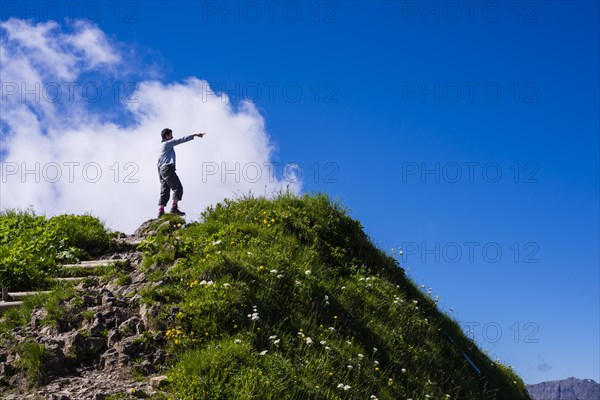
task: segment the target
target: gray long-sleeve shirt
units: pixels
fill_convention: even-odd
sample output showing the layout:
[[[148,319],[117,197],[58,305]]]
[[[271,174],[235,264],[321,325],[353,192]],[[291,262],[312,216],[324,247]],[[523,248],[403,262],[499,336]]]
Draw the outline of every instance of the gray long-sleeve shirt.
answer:
[[[157,164],[159,169],[164,166],[170,164],[176,165],[176,155],[174,150],[174,146],[187,142],[194,139],[195,135],[188,135],[180,138],[168,140],[161,143],[160,153]]]

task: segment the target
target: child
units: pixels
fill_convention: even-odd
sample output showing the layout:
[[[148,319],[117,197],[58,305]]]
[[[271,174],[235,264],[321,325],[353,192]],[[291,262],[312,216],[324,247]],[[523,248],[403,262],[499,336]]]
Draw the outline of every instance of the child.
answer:
[[[164,128],[161,133],[162,142],[160,154],[157,165],[161,187],[159,203],[159,208],[158,217],[160,218],[164,213],[164,209],[170,197],[170,191],[174,191],[171,213],[182,216],[186,214],[178,209],[178,203],[182,198],[183,192],[183,188],[179,178],[176,173],[176,158],[174,146],[193,140],[196,137],[203,137],[206,133],[199,133],[186,136],[177,139],[173,139],[172,130],[168,128]]]

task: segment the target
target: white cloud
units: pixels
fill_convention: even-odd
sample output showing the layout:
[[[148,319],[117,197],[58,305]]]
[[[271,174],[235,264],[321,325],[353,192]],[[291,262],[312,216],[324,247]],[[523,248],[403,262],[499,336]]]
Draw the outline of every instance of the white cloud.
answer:
[[[106,221],[112,229],[132,232],[140,223],[156,215],[159,190],[156,162],[161,130],[166,127],[173,129],[175,137],[198,132],[207,132],[206,136],[176,147],[178,173],[184,185],[184,194],[181,208],[193,219],[207,206],[237,194],[269,194],[286,187],[288,182],[279,178],[281,170],[271,164],[274,149],[265,128],[264,120],[252,103],[248,102],[233,106],[227,99],[212,92],[207,82],[191,76],[183,82],[165,83],[149,79],[141,81],[127,102],[109,105],[84,101],[81,94],[70,100],[65,90],[56,103],[52,101],[51,83],[82,80],[80,87],[84,85],[82,74],[93,72],[100,77],[120,70],[122,59],[116,45],[109,42],[102,31],[90,23],[76,22],[72,32],[66,32],[56,23],[35,23],[13,19],[0,24],[0,50],[3,61],[0,71],[2,78],[2,176],[0,198],[0,208],[24,208],[32,205],[36,211],[50,214],[91,212]],[[110,121],[114,112],[108,106],[130,113],[131,121]],[[295,192],[300,191],[300,182],[291,182],[290,189]],[[22,85],[31,92],[25,96],[21,93]],[[229,172],[223,175],[224,165]]]

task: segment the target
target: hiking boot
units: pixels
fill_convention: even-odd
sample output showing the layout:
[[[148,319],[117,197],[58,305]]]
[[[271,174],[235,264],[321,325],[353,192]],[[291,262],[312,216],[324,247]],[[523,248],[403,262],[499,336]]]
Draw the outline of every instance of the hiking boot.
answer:
[[[164,214],[165,213],[164,209],[159,209],[158,215],[157,218],[161,218]]]
[[[180,210],[179,210],[177,206],[171,208],[170,213],[181,216],[184,216],[185,214],[186,213]]]

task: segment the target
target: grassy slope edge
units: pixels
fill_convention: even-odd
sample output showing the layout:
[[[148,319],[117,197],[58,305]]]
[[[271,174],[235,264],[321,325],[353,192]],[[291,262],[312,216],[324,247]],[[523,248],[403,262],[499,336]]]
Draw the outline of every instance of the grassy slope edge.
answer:
[[[437,310],[435,302],[418,290],[395,261],[373,245],[358,222],[350,218],[343,208],[323,195],[298,197],[282,195],[275,199],[249,198],[219,204],[203,213],[204,222],[185,225],[181,218],[167,216],[155,223],[156,232],[143,243],[149,279],[157,283],[142,293],[144,301],[158,307],[157,329],[164,330],[172,356],[168,389],[176,398],[245,399],[489,399],[516,400],[529,398],[522,380],[510,369],[489,359],[461,330],[458,324]],[[481,370],[479,375],[467,360],[464,354]]]
[[[49,218],[43,215],[36,215],[32,210],[1,210],[0,215],[0,286],[5,286],[14,291],[29,290],[35,290],[49,287],[51,283],[49,279],[57,273],[56,266],[58,262],[76,262],[87,259],[94,255],[98,255],[107,249],[110,243],[110,236],[108,231],[99,219],[90,215],[61,215]]]

